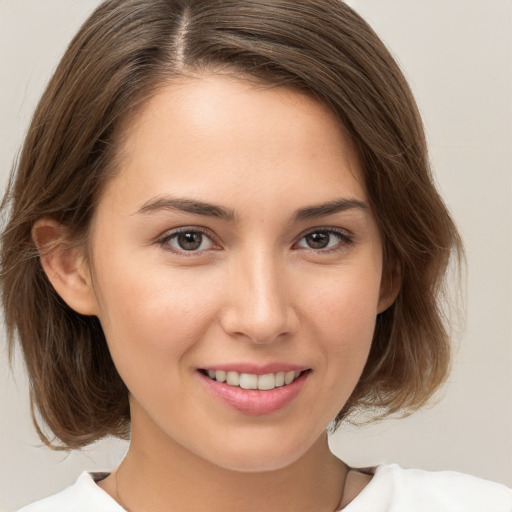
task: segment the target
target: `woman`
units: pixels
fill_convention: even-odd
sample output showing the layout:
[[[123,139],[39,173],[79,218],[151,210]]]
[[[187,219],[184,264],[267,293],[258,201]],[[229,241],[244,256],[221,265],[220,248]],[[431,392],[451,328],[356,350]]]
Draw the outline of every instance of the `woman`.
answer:
[[[380,510],[480,510],[491,502],[496,510],[509,510],[512,499],[507,488],[461,475],[407,472],[391,466],[365,471],[352,469],[329,453],[325,430],[358,409],[377,408],[381,414],[413,410],[424,404],[445,378],[449,359],[448,339],[436,303],[450,254],[461,254],[458,234],[432,183],[421,124],[410,91],[392,58],[366,23],[341,2],[181,2],[147,1],[106,1],[85,24],[66,53],[36,112],[10,193],[11,217],[3,238],[3,296],[9,333],[19,335],[33,387],[33,402],[47,425],[66,448],[80,448],[108,434],[132,438],[127,457],[111,475],[83,475],[75,486],[26,510],[204,510]]]

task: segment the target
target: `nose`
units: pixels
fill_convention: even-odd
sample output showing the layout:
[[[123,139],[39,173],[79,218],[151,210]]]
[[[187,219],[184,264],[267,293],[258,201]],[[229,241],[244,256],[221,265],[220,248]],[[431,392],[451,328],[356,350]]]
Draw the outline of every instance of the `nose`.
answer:
[[[249,340],[255,343],[264,344],[273,342],[295,332],[298,324],[298,318],[293,303],[292,293],[290,287],[290,278],[285,271],[284,266],[274,254],[259,253],[240,258],[230,269],[228,282],[224,291],[226,299],[225,306],[221,315],[221,324],[223,328],[229,335]]]

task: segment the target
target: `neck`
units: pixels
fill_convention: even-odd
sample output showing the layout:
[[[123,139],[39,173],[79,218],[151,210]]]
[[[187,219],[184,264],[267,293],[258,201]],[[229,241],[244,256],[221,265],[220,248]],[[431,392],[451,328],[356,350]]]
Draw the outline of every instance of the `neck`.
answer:
[[[242,510],[249,512],[279,512],[283,510],[332,512],[338,509],[342,500],[344,484],[347,474],[347,467],[332,455],[328,447],[326,435],[321,436],[317,441],[301,458],[285,468],[271,471],[255,472],[243,472],[222,468],[193,454],[180,445],[169,441],[163,449],[161,443],[154,444],[140,438],[134,428],[130,448],[125,459],[118,469],[102,486],[108,492],[125,508],[130,512],[181,510],[208,510],[212,512],[238,512]]]

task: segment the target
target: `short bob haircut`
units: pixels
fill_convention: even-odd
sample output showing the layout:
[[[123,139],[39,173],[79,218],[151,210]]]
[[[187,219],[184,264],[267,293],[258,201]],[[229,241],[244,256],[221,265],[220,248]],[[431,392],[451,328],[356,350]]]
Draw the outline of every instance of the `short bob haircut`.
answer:
[[[34,223],[43,217],[55,219],[69,230],[73,243],[86,248],[88,229],[102,185],[117,171],[115,153],[122,141],[122,125],[163,85],[188,74],[224,73],[267,87],[291,87],[323,103],[337,117],[355,145],[362,165],[364,185],[383,240],[384,271],[400,280],[400,291],[392,306],[378,316],[370,356],[355,390],[336,418],[336,426],[354,410],[379,410],[379,416],[413,411],[423,405],[441,385],[449,370],[450,346],[439,299],[452,253],[460,259],[462,248],[457,230],[433,183],[422,124],[413,96],[398,66],[382,42],[364,20],[340,0],[107,0],[90,16],[71,43],[38,105],[2,206],[9,212],[1,248],[1,290],[10,350],[19,338],[30,378],[32,411],[43,442],[65,448],[79,448],[108,435],[128,438],[130,427],[128,391],[114,367],[98,318],[78,315],[59,298],[43,271],[31,233]]]

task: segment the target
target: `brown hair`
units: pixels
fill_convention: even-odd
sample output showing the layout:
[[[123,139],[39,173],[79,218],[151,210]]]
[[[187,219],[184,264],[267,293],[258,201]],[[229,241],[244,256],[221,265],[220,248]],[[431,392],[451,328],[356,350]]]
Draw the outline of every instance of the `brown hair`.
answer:
[[[109,434],[126,437],[130,429],[128,393],[113,364],[98,319],[77,314],[62,301],[50,284],[42,268],[30,231],[38,218],[50,217],[68,227],[75,240],[85,241],[96,198],[112,168],[120,124],[162,84],[188,72],[222,70],[272,86],[294,87],[324,103],[339,119],[352,138],[361,158],[366,188],[383,239],[386,271],[402,280],[399,295],[391,307],[378,316],[371,353],[357,387],[338,416],[337,423],[358,407],[374,407],[385,413],[414,410],[425,403],[446,377],[450,354],[448,337],[439,307],[439,297],[451,253],[461,254],[461,243],[453,223],[433,184],[421,120],[411,93],[398,66],[372,29],[350,8],[338,0],[123,0],[107,0],[92,14],[71,43],[39,103],[26,138],[17,169],[4,199],[3,207],[11,206],[10,216],[2,238],[1,260],[2,266],[1,289],[10,349],[18,335],[30,375],[32,407],[66,448],[78,448]],[[49,444],[50,440],[35,424],[42,439]]]

